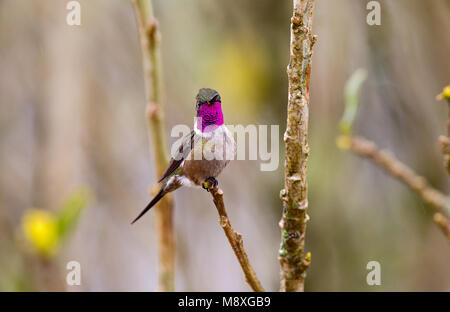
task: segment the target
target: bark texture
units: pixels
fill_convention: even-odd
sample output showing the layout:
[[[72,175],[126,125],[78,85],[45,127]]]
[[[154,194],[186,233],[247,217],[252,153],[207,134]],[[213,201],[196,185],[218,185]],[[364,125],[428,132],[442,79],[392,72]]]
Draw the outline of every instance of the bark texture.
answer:
[[[310,262],[310,254],[304,255],[306,225],[308,220],[307,210],[308,206],[307,191],[307,163],[309,151],[308,140],[309,98],[312,50],[317,37],[312,35],[312,28],[314,0],[293,0],[293,15],[291,19],[290,60],[287,70],[289,85],[289,93],[287,113],[287,126],[284,138],[286,151],[285,168],[285,187],[281,192],[281,198],[283,202],[283,211],[280,226],[282,234],[279,255],[281,270],[281,291],[304,291],[305,271],[308,267]]]

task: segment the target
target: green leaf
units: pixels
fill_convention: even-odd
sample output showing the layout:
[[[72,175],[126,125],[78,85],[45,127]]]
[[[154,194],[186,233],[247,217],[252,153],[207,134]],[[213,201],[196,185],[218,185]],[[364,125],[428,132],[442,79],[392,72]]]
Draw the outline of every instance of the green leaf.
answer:
[[[339,125],[339,130],[342,135],[350,135],[352,132],[354,121],[359,108],[359,99],[360,89],[363,83],[367,77],[367,71],[364,69],[357,69],[353,74],[347,82],[345,89],[345,108],[343,116]]]
[[[59,237],[62,239],[66,238],[73,230],[79,219],[79,217],[82,211],[87,205],[89,201],[90,196],[88,191],[84,189],[80,189],[73,192],[66,198],[58,214],[58,221]]]

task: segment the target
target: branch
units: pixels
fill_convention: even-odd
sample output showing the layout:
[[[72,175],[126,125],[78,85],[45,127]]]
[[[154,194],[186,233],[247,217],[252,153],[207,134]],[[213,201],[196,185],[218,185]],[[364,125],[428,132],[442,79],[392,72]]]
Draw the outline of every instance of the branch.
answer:
[[[444,166],[449,174],[450,174],[450,137],[442,135],[440,136],[439,137],[439,142],[443,156],[444,162],[443,160]],[[450,126],[450,119],[448,122]]]
[[[253,291],[259,292],[263,292],[264,290],[253,269],[249,261],[243,245],[243,242],[241,234],[235,231],[232,227],[230,222],[224,205],[223,196],[223,191],[216,187],[211,186],[209,190],[213,198],[213,201],[217,209],[219,216],[219,221],[221,226],[224,231],[227,238],[239,262],[244,273],[246,281],[249,284]]]
[[[450,213],[450,198],[439,191],[431,187],[424,177],[418,175],[410,168],[398,160],[394,155],[387,151],[379,149],[377,145],[373,142],[361,137],[351,136],[340,136],[338,144],[342,149],[347,149],[356,154],[370,160],[388,173],[402,182],[419,195],[425,203],[429,204],[435,211],[433,219],[450,241],[450,225],[449,221]]]
[[[151,0],[132,0],[138,25],[143,60],[144,76],[146,88],[147,110],[146,110],[149,126],[149,137],[151,137],[150,145],[153,144],[155,155],[155,164],[158,178],[164,173],[165,169],[168,165],[168,157],[166,153],[166,140],[164,134],[164,125],[162,100],[160,47],[159,47],[160,35],[157,20],[154,18]],[[174,291],[174,262],[175,246],[173,230],[173,198],[171,194],[167,194],[155,208],[157,223],[159,254],[158,290],[162,291]]]
[[[442,93],[437,96],[437,100],[441,100],[445,99],[447,103],[448,112],[447,129],[447,136],[440,136],[439,140],[444,158],[444,165],[450,175],[450,86],[448,86],[443,89]],[[442,231],[447,237],[450,242],[450,224],[449,219],[439,213],[436,213],[433,219],[436,224],[440,227]]]
[[[448,86],[443,89],[442,93],[437,96],[437,100],[446,100],[448,107],[447,133],[447,137],[443,135],[439,137],[439,144],[440,142],[442,152],[444,156],[444,165],[447,170],[447,171],[450,175],[450,86]]]
[[[450,224],[449,219],[444,216],[440,213],[435,213],[433,217],[433,220],[447,238],[450,243]]]
[[[339,130],[341,134],[336,141],[338,147],[343,150],[349,150],[358,155],[369,159],[388,173],[402,182],[419,195],[425,203],[429,204],[436,212],[433,217],[433,220],[439,227],[450,242],[450,198],[439,191],[431,187],[424,177],[418,175],[410,168],[397,159],[392,153],[388,151],[380,150],[375,143],[364,138],[352,135],[354,122],[359,106],[359,97],[360,89],[367,76],[367,72],[363,69],[358,69],[347,82],[345,90],[345,108],[343,116],[339,125]],[[450,156],[446,154],[448,141],[447,137],[442,136],[440,139],[443,151],[445,156]],[[437,98],[450,100],[450,86],[445,88],[442,94]],[[450,120],[448,123],[448,134],[450,137]],[[445,158],[446,165],[450,165],[448,162],[450,158]]]
[[[290,50],[290,60],[287,70],[289,85],[289,93],[287,113],[287,126],[284,138],[286,148],[285,171],[285,187],[281,192],[281,198],[283,202],[283,212],[280,227],[282,232],[280,249],[279,253],[281,285],[281,291],[304,291],[304,285],[305,271],[308,267],[310,262],[310,253],[303,257],[304,251],[306,224],[308,220],[307,211],[308,204],[307,195],[307,160],[309,152],[308,137],[309,93],[311,67],[312,49],[317,37],[312,35],[312,27],[314,0],[293,0],[293,15],[291,19]]]

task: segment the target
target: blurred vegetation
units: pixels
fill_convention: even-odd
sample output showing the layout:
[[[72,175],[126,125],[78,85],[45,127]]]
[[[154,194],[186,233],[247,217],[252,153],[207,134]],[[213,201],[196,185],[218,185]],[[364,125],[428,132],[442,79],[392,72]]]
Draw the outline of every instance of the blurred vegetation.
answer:
[[[40,291],[61,291],[66,289],[64,282],[63,273],[59,267],[58,255],[70,235],[75,229],[81,214],[90,201],[89,191],[85,189],[79,189],[70,193],[55,212],[37,208],[27,209],[22,216],[21,225],[16,231],[9,244],[3,246],[12,258],[10,263],[6,262],[6,273],[0,281],[0,291]]]
[[[2,0],[0,4],[0,201],[0,290],[45,289],[44,285],[65,281],[64,266],[70,260],[80,261],[83,274],[82,285],[69,287],[68,291],[155,290],[157,281],[156,240],[152,213],[136,227],[128,223],[148,201],[148,187],[154,183],[155,170],[148,144],[141,57],[133,11],[129,2],[124,0],[81,0],[82,26],[67,27],[65,0],[32,1]],[[343,95],[348,77],[359,68],[366,68],[369,74],[361,93],[362,105],[353,124],[354,131],[384,145],[441,190],[448,191],[448,177],[442,166],[442,156],[435,138],[446,131],[447,107],[435,103],[434,98],[450,80],[450,39],[450,2],[446,0],[382,0],[382,26],[367,26],[365,0],[317,1],[314,26],[318,41],[314,49],[311,84],[309,190],[310,221],[306,241],[313,258],[306,282],[306,291],[450,290],[450,249],[419,198],[369,163],[340,151],[335,144],[336,129],[343,113]],[[289,55],[289,37],[290,1],[267,0],[216,1],[153,0],[161,28],[167,131],[177,124],[193,125],[195,94],[200,87],[215,87],[222,95],[226,124],[280,124],[280,143],[285,125],[287,97],[286,67]],[[251,262],[267,291],[279,288],[279,267],[277,256],[280,235],[278,224],[281,214],[280,190],[283,178],[283,154],[276,172],[260,172],[258,161],[234,161],[221,175],[220,180],[232,225],[242,233]],[[175,223],[177,244],[176,291],[247,291],[239,267],[217,224],[217,215],[208,195],[200,190],[181,189],[175,197]],[[30,254],[25,258],[16,234],[22,230],[22,220],[27,220],[30,237],[39,237],[39,246],[65,246],[49,262]],[[61,217],[61,204],[77,185],[87,185],[96,200],[77,217]],[[371,287],[366,284],[366,263],[372,260],[380,261],[382,270],[382,286]],[[59,239],[61,218],[78,219],[75,226],[69,225],[71,240]],[[45,272],[56,280],[30,283],[36,272]],[[42,224],[47,224],[47,235],[35,234]],[[67,215],[78,215],[75,209]]]
[[[62,243],[74,229],[78,221],[80,215],[82,211],[88,203],[88,194],[86,190],[80,190],[72,193],[65,201],[60,209],[55,213],[40,209],[31,209],[26,211],[22,220],[22,228],[24,236],[31,247],[38,255],[45,257],[52,257],[57,253]]]
[[[352,134],[352,130],[357,113],[359,108],[359,104],[360,88],[363,83],[367,78],[367,72],[363,69],[359,69],[354,72],[348,81],[345,88],[345,107],[343,115],[339,125],[339,132],[343,135],[348,135]]]

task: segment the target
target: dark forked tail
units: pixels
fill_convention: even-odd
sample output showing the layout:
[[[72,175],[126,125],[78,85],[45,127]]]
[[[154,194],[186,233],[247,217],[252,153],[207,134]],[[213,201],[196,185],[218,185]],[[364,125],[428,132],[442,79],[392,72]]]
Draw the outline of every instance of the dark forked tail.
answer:
[[[165,189],[165,187],[163,186],[158,193],[151,201],[141,213],[133,220],[131,224],[133,224],[138,220],[148,211],[166,194]]]

